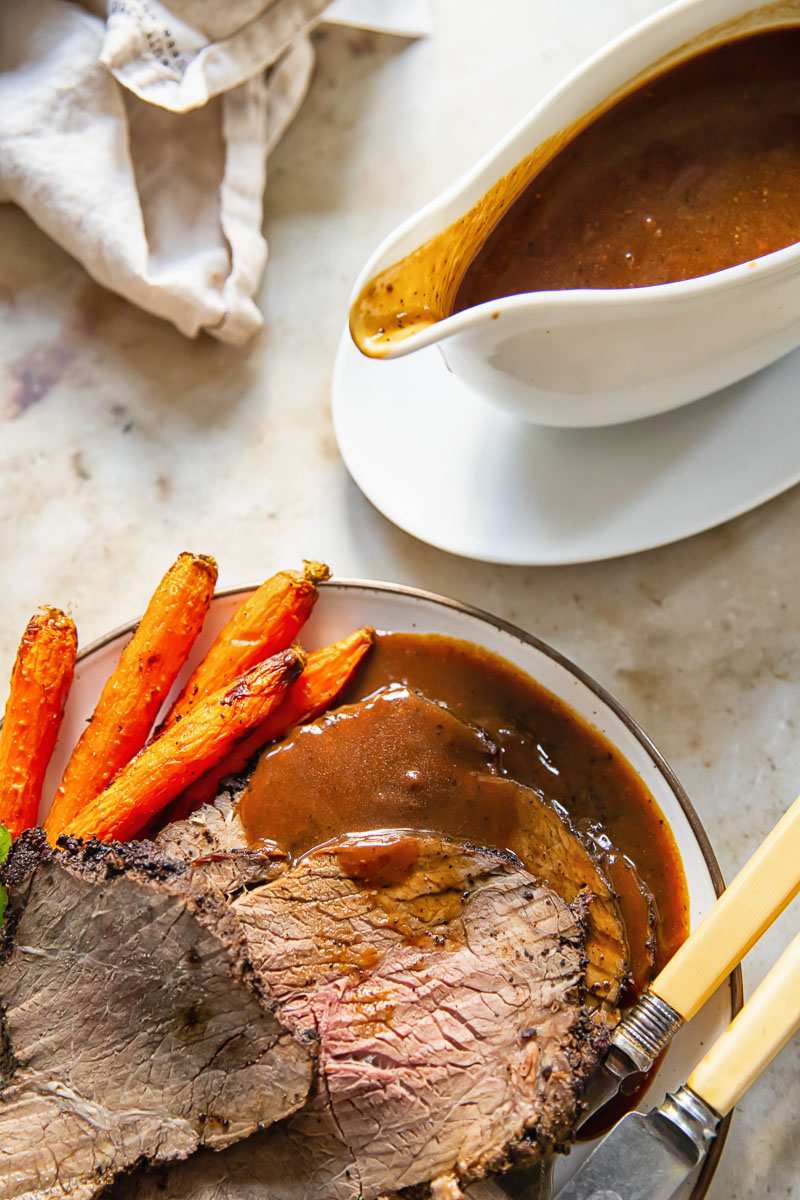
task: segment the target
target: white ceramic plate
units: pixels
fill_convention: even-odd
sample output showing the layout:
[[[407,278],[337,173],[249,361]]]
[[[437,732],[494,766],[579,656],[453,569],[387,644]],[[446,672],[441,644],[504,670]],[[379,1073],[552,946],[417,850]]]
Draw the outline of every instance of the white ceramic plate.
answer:
[[[413,589],[373,582],[337,581],[323,585],[319,601],[301,636],[307,650],[329,643],[365,624],[393,632],[431,632],[470,640],[500,655],[531,675],[597,729],[622,753],[648,786],[670,826],[681,855],[689,889],[692,928],[707,913],[723,883],[709,840],[688,798],[662,757],[629,715],[596,683],[547,645],[511,625],[465,605]],[[136,625],[131,623],[88,647],[79,658],[62,728],[45,787],[45,797],[51,797],[71,749],[96,703],[102,686]],[[741,1003],[741,982],[738,976],[721,988],[696,1019],[677,1036],[649,1092],[654,1102],[686,1079],[707,1046],[722,1032]],[[187,667],[188,671],[251,588],[239,588],[217,595]],[[698,1179],[682,1195],[700,1200],[710,1183],[727,1130],[727,1122]],[[558,1184],[573,1172],[588,1150],[584,1143],[559,1165],[556,1177]]]
[[[590,429],[555,429],[524,423],[491,407],[450,373],[436,345],[395,361],[374,361],[361,355],[345,330],[334,370],[332,400],[335,432],[345,465],[364,494],[387,518],[412,535],[448,552],[486,561],[522,565],[554,565],[599,560],[641,551],[698,533],[753,508],[800,481],[800,406],[797,402],[800,350],[713,396],[661,416],[620,425]]]

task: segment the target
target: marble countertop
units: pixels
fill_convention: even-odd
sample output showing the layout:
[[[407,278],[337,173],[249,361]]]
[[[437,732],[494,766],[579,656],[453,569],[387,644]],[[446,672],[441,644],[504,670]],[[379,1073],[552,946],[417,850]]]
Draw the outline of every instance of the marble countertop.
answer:
[[[308,556],[329,561],[337,574],[407,582],[478,604],[541,636],[586,668],[630,709],[676,769],[710,834],[724,872],[730,878],[800,789],[800,563],[796,557],[800,488],[710,533],[632,558],[565,568],[501,568],[449,557],[396,530],[365,501],[342,466],[330,425],[330,373],[352,278],[379,239],[466,166],[586,54],[659,6],[654,0],[497,0],[435,4],[436,36],[418,44],[334,27],[316,35],[318,64],[310,96],[270,162],[265,221],[271,256],[260,295],[265,331],[243,350],[204,339],[194,343],[98,287],[16,209],[0,205],[0,548],[5,596],[0,625],[0,678],[7,678],[17,640],[33,608],[44,601],[71,609],[84,644],[141,611],[157,578],[182,548],[215,554],[222,585],[253,580]],[[800,1041],[794,1040],[741,1103],[710,1195],[717,1200],[800,1196],[800,1158],[794,1125],[800,1108]],[[799,923],[795,905],[752,953],[744,967],[748,992],[787,943]]]

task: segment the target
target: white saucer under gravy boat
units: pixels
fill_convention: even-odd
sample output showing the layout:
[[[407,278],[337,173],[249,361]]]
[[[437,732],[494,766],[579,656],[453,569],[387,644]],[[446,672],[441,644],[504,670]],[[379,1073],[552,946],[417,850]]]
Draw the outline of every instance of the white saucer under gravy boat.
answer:
[[[475,167],[384,241],[362,270],[353,290],[350,327],[357,346],[371,358],[397,358],[437,343],[451,372],[487,401],[527,421],[554,426],[599,426],[651,416],[686,404],[752,374],[800,345],[800,243],[713,274],[658,286],[604,290],[541,291],[505,297],[447,316],[459,280],[485,235],[554,152],[622,94],[689,55],[742,34],[800,22],[800,0],[789,0],[753,7],[752,0],[679,0],[610,44],[564,81]],[[402,262],[404,282],[417,293],[416,316],[382,335],[365,318],[364,300],[382,273]]]

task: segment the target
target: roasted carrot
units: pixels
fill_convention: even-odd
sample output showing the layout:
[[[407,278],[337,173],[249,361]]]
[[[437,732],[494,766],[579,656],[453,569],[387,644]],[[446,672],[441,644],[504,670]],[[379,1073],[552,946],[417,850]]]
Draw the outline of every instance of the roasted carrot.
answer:
[[[73,677],[78,639],[73,621],[57,608],[46,607],[39,610],[30,620],[21,641],[12,673],[10,689],[0,736],[0,821],[13,836],[36,824],[45,773],[59,732],[68,691]]]
[[[300,649],[290,648],[251,668],[231,685],[227,685],[197,703],[189,714],[140,751],[104,790],[84,807],[62,832],[85,838],[95,836],[102,840],[128,839],[136,835],[148,821],[196,778],[209,769],[225,755],[233,744],[263,720],[283,699],[287,691],[303,669],[305,658]]]
[[[157,732],[159,737],[178,720],[182,719],[200,699],[228,683],[253,665],[291,645],[317,599],[317,584],[330,576],[327,565],[315,562],[306,562],[304,572],[283,571],[272,576],[241,604],[220,632],[203,660],[194,671]]]
[[[186,788],[169,809],[168,820],[183,820],[205,803],[211,802],[218,793],[220,781],[226,776],[240,773],[259,749],[283,736],[294,726],[313,719],[327,709],[347,683],[356,667],[374,641],[374,629],[365,627],[334,644],[311,653],[301,676],[278,707],[211,769]]]
[[[88,801],[92,800],[145,744],[158,713],[201,628],[213,594],[217,573],[216,562],[207,556],[182,553],[162,578],[143,617],[103,689],[97,705],[70,758],[44,827],[52,843]]]

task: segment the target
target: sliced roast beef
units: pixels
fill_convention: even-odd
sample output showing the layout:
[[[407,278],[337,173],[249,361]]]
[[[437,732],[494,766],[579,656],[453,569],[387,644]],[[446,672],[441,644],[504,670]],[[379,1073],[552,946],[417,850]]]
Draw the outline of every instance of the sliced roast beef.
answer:
[[[6,1200],[80,1200],[96,1195],[118,1171],[141,1160],[160,1161],[184,1157],[201,1145],[223,1147],[296,1110],[307,1096],[312,1073],[311,1053],[275,1016],[267,991],[255,979],[235,916],[217,896],[197,888],[185,867],[160,855],[146,842],[135,846],[68,843],[51,852],[40,830],[21,836],[4,871],[10,902],[0,974],[4,1046],[0,1069],[0,1194]]]
[[[579,912],[531,876],[513,856],[468,847],[440,838],[384,835],[369,839],[349,839],[314,853],[269,884],[241,894],[232,905],[245,930],[247,950],[260,981],[279,1000],[282,1017],[298,1034],[318,1038],[318,1078],[310,1103],[297,1115],[220,1153],[201,1152],[183,1164],[118,1181],[114,1200],[370,1200],[409,1188],[454,1187],[513,1163],[529,1162],[570,1136],[586,1078],[596,1063],[603,1039],[583,1006],[584,930]]]
[[[250,847],[238,813],[235,797],[240,789],[224,787],[213,803],[204,806],[189,818],[171,823],[158,833],[154,843],[160,853],[191,865],[193,879],[228,896],[244,888],[269,881],[286,869],[289,860],[287,853],[276,846],[263,843],[256,847]]]
[[[582,892],[587,898],[588,934],[586,944],[588,963],[586,982],[590,995],[615,1006],[628,973],[628,951],[625,931],[614,893],[596,859],[572,827],[568,819],[561,814],[536,791],[508,778],[483,774],[469,774],[462,780],[465,803],[500,809],[514,822],[515,828],[509,840],[510,847],[533,874],[547,883],[570,903]]]
[[[166,828],[157,840],[171,853],[217,853],[219,871],[231,871],[236,862],[250,883],[266,877],[271,841],[294,854],[301,853],[345,832],[386,827],[430,830],[513,851],[531,871],[571,902],[581,891],[589,894],[587,953],[591,964],[587,983],[594,997],[615,1005],[626,977],[628,956],[625,932],[613,891],[597,861],[566,818],[538,792],[497,773],[497,746],[484,732],[460,720],[448,710],[405,687],[385,687],[365,702],[344,706],[301,728],[262,756],[250,779],[186,821]],[[251,842],[264,850],[248,849]]]

